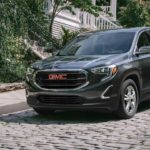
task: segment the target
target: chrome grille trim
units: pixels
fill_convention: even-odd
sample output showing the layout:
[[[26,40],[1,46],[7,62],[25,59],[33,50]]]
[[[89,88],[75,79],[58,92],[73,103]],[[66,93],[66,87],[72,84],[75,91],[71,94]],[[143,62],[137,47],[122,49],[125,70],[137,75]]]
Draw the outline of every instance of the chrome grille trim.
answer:
[[[33,75],[33,82],[36,87],[42,90],[47,91],[55,91],[53,92],[62,91],[73,91],[78,90],[88,85],[89,84],[88,77],[88,72],[84,70],[80,69],[54,69],[50,70],[52,69],[49,69],[45,70],[40,70],[36,71]],[[58,89],[50,89],[44,88],[37,84],[36,81],[36,77],[37,73],[39,73],[40,72],[46,72],[53,73],[58,72],[56,73],[60,72],[59,73],[66,72],[70,73],[69,72],[71,73],[76,72],[80,72],[85,74],[86,80],[85,84],[82,85],[76,88],[72,88]]]

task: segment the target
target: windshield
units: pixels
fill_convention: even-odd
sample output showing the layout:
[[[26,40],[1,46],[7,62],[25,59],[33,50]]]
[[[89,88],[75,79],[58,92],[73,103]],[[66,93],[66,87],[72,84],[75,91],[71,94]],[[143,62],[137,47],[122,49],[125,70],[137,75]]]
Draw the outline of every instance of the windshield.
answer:
[[[103,32],[101,33],[89,35],[84,35],[80,36],[75,39],[69,44],[62,49],[59,53],[59,55],[66,56],[70,56],[87,55],[102,55],[115,54],[119,54],[128,52],[130,50],[132,42],[134,37],[134,33],[121,32],[117,32],[111,33]]]

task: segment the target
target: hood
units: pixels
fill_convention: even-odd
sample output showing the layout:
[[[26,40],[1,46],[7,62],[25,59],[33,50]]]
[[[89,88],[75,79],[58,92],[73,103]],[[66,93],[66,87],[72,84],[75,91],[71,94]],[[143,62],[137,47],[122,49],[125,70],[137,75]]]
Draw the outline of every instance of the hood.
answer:
[[[111,65],[115,63],[115,59],[116,60],[120,59],[121,60],[123,56],[117,54],[115,55],[108,55],[90,56],[53,56],[48,58],[44,60],[39,61],[33,64],[33,68],[40,69],[86,69],[94,67],[99,66]]]

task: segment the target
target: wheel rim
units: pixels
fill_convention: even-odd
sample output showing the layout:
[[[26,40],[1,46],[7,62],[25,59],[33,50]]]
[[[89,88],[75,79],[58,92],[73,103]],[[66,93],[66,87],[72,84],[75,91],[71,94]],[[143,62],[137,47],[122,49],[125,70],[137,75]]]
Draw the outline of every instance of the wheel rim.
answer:
[[[125,109],[127,113],[131,114],[135,111],[137,102],[137,97],[135,89],[132,85],[129,85],[125,90],[124,97],[124,101]]]

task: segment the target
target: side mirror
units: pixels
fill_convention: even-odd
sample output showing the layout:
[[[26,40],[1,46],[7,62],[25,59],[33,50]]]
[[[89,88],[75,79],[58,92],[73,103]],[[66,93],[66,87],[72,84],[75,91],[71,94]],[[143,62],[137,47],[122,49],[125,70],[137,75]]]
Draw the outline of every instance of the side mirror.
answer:
[[[145,54],[150,53],[150,46],[144,46],[139,49],[139,51],[135,54]]]

